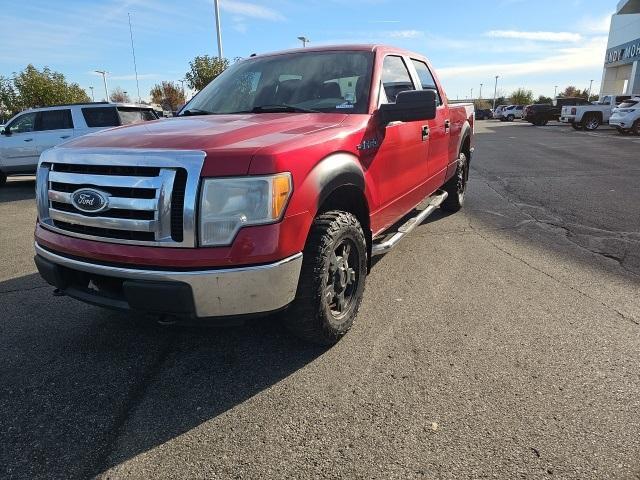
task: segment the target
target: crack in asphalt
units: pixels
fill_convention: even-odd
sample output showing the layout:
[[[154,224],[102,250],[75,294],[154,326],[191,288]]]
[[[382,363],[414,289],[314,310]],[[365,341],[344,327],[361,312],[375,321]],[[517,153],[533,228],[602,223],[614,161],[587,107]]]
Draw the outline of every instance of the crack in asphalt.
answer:
[[[527,205],[527,204],[515,202],[511,199],[497,190],[485,179],[480,180],[500,197],[516,208],[523,214],[531,219],[531,221],[520,222],[513,229],[519,228],[523,225],[531,222],[555,227],[564,231],[565,237],[569,242],[577,247],[593,254],[605,257],[616,261],[622,269],[636,277],[640,277],[640,275],[630,270],[622,264],[624,257],[621,260],[618,256],[605,252],[594,251],[572,240],[570,236],[576,234],[565,226],[539,219],[522,209],[520,205]],[[531,264],[522,258],[503,248],[481,233],[483,231],[474,227],[470,222],[468,227],[477,235],[498,250],[511,257],[519,261],[532,269],[552,279],[560,284],[601,305],[621,317],[622,319],[630,321],[636,325],[640,325],[640,321],[631,316],[624,314],[614,307],[592,297],[580,289],[566,283],[562,280],[547,272]],[[614,234],[629,232],[608,232]],[[533,206],[544,210],[544,207]],[[635,236],[635,231],[630,234]],[[594,228],[590,227],[583,227],[586,228]]]
[[[46,288],[54,288],[49,285],[42,285],[40,286],[33,287],[27,288],[19,288],[7,290],[4,290],[0,291],[0,295],[3,294],[29,291]]]
[[[544,205],[533,205],[522,202],[516,202],[493,187],[487,179],[482,179],[483,183],[490,189],[500,197],[516,208],[523,214],[528,217],[534,222],[563,230],[565,238],[572,244],[588,252],[614,261],[626,272],[635,277],[640,278],[640,274],[626,266],[624,262],[632,245],[636,243],[640,244],[640,233],[634,232],[618,232],[596,228],[578,224],[562,224],[548,220],[539,218],[524,210],[522,206],[545,211],[550,216],[556,217],[560,220],[557,216],[553,215],[548,212],[548,207]],[[592,248],[577,241],[575,237],[579,235],[590,238],[600,240],[616,240],[626,244],[628,248],[622,256]],[[598,236],[593,233],[600,232],[607,234],[609,236]],[[508,192],[521,200],[513,191]],[[520,222],[515,228],[522,226],[524,222]],[[571,227],[577,230],[583,229],[583,232],[572,230]]]
[[[160,374],[163,365],[173,351],[177,343],[178,336],[168,336],[160,348],[156,357],[146,369],[129,391],[121,406],[114,414],[112,426],[103,435],[103,442],[104,447],[101,452],[94,465],[88,467],[83,478],[94,478],[107,471],[111,467],[109,461],[117,446],[117,440],[121,437],[125,426],[131,415],[141,403],[145,396],[146,392],[153,382],[156,377]]]

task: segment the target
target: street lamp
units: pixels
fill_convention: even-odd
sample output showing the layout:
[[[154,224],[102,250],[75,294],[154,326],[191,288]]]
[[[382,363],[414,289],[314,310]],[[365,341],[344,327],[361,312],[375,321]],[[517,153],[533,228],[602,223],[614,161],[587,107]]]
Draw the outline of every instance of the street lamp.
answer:
[[[500,75],[496,75],[495,78],[494,96],[493,101],[493,109],[495,112],[496,104],[497,88],[497,84],[499,76]]]
[[[481,83],[480,86],[479,96],[479,100],[482,100],[482,93],[483,83]]]
[[[107,102],[109,98],[107,86],[106,75],[110,72],[103,70],[95,70],[95,73],[101,74],[103,78],[104,87],[105,91],[105,99]]]
[[[307,46],[305,45],[311,41],[306,37],[302,36],[301,36],[297,37],[302,43],[303,48]]]
[[[557,98],[557,90],[558,86],[556,86],[558,85],[554,86],[554,98]]]
[[[94,89],[94,87],[93,86],[89,86],[90,91],[91,89],[92,102],[95,102]]]
[[[216,22],[216,27],[218,47],[218,58],[221,59],[223,54],[222,45],[221,33],[220,18],[219,4],[218,0],[214,0],[214,6]]]
[[[590,80],[590,84],[588,92],[588,96],[587,101],[590,101],[592,86],[594,80]]]
[[[184,84],[185,80],[184,79],[180,79],[177,81],[181,83],[182,95],[183,95],[183,99],[186,103],[186,97],[185,93]]]

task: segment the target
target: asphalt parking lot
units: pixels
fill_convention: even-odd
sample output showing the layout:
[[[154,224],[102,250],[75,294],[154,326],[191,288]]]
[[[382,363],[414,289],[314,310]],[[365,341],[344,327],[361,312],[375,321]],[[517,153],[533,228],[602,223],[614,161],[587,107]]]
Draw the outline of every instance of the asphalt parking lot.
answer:
[[[0,397],[0,477],[7,478],[381,478],[560,478],[567,479],[640,478],[640,137],[619,137],[611,131],[576,132],[565,126],[533,127],[524,123],[478,122],[469,194],[464,212],[448,216],[437,213],[375,265],[369,277],[363,306],[353,330],[334,348],[327,350],[302,344],[282,331],[275,317],[232,328],[161,327],[135,322],[126,316],[51,295],[51,289],[34,273],[32,236],[35,214],[33,179],[12,179],[0,194]]]

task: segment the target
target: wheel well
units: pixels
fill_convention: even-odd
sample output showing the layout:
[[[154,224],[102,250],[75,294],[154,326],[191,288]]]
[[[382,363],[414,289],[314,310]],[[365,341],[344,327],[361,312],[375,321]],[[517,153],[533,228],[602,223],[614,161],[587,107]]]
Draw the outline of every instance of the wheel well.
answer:
[[[319,207],[317,214],[333,210],[340,210],[349,212],[355,215],[362,227],[367,241],[367,246],[370,260],[371,254],[372,237],[370,225],[370,218],[368,204],[363,191],[355,185],[344,185],[337,188],[331,192]]]
[[[469,162],[471,161],[471,138],[468,134],[464,139],[461,146],[460,153],[464,153],[466,157]]]
[[[601,122],[603,117],[602,112],[596,111],[589,111],[584,114],[583,118],[587,118],[590,116],[594,116],[598,118]]]

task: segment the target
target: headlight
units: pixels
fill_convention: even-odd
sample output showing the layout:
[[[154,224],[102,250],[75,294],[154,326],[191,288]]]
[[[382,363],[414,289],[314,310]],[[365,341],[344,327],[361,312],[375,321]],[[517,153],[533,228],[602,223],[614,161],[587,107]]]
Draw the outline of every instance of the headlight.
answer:
[[[283,173],[270,176],[204,179],[202,183],[200,205],[200,246],[214,246],[229,245],[233,240],[239,229],[245,226],[272,223],[280,220],[292,191],[291,174]]]

